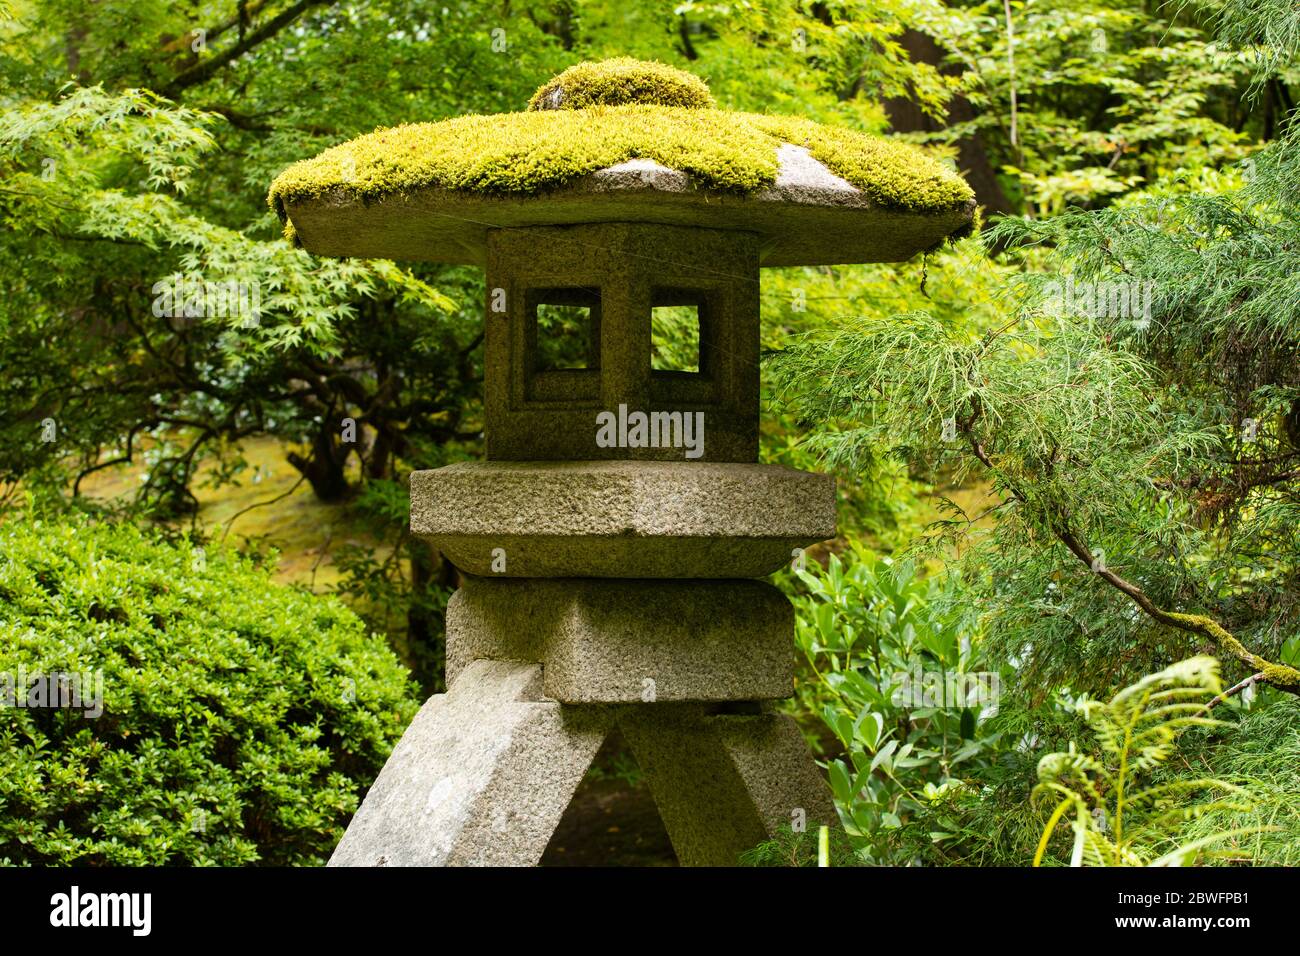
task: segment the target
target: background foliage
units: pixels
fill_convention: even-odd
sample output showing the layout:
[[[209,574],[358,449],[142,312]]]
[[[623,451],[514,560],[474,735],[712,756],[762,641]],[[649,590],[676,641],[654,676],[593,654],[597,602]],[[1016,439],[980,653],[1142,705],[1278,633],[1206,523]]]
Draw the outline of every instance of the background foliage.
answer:
[[[1300,15],[1285,0],[1220,0],[1165,4],[1134,0],[755,0],[751,3],[439,0],[202,0],[195,2],[20,0],[0,8],[0,525],[23,581],[38,539],[65,574],[92,575],[91,538],[142,553],[143,572],[216,535],[252,555],[274,542],[295,489],[265,497],[265,534],[211,516],[283,465],[313,499],[348,516],[316,549],[335,571],[331,585],[431,691],[441,684],[442,614],[457,571],[408,533],[406,475],[481,452],[481,275],[423,264],[315,259],[283,243],[265,189],[283,167],[378,126],[522,109],[538,86],[574,62],[619,55],[658,59],[704,77],[722,108],[798,115],[921,143],[955,165],[976,190],[985,233],[906,264],[764,271],[764,461],[838,472],[841,535],[782,581],[799,606],[799,715],[829,764],[853,858],[870,862],[1027,864],[1046,820],[1029,801],[1040,757],[1087,739],[1079,708],[1196,654],[1218,656],[1227,685],[1247,684],[1214,712],[1225,725],[1180,735],[1181,756],[1254,795],[1250,811],[1204,806],[1170,840],[1255,828],[1226,842],[1235,861],[1296,861],[1295,678],[1300,656],[1300,395],[1295,254],[1298,151],[1291,119]],[[264,809],[293,835],[281,850],[229,816],[223,852],[181,833],[181,807],[154,810],[160,830],[91,849],[69,836],[40,836],[42,854],[304,861],[325,847],[352,784],[316,777],[308,807]],[[891,675],[920,660],[928,668],[989,670],[1002,678],[998,711],[902,707],[891,700]],[[207,570],[253,601],[285,602],[360,655],[360,626],[334,603],[276,591],[214,545]],[[191,538],[174,554],[116,525],[71,539],[37,526],[113,480],[118,520]],[[158,285],[183,281],[255,286],[259,315],[158,314]],[[1078,314],[1052,293],[1063,280],[1149,287],[1149,315]],[[11,654],[44,606],[26,584],[30,606],[0,602]],[[404,713],[398,673],[386,665],[370,713]],[[351,728],[367,761],[377,760],[389,730]],[[128,606],[131,640],[165,641]],[[1058,833],[1047,859],[1069,862],[1070,839]],[[53,615],[76,632],[90,605]]]

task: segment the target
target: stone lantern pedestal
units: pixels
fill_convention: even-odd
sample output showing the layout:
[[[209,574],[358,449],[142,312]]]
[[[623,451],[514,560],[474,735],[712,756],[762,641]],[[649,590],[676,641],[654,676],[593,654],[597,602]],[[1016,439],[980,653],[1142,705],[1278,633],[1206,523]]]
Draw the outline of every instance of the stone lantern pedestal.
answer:
[[[507,114],[375,132],[286,171],[272,188],[273,203],[305,247],[318,254],[372,256],[477,264],[486,269],[484,393],[486,459],[411,475],[411,527],[465,575],[447,610],[447,693],[430,698],[398,744],[329,862],[364,866],[536,864],[601,743],[617,729],[640,765],[681,863],[726,866],[785,826],[811,828],[836,818],[829,791],[792,720],[773,706],[793,693],[793,615],[788,599],[761,578],[788,564],[801,548],[835,536],[835,483],[829,477],[758,463],[760,266],[902,260],[969,226],[973,204],[960,178],[912,149],[787,118],[724,113],[698,79],[661,65],[619,60],[562,73],[534,99],[552,115]],[[668,310],[694,354],[667,368],[655,336],[657,310]],[[481,152],[448,164],[456,138],[472,136]]]
[[[656,224],[616,224],[508,229],[489,233],[486,392],[488,460],[413,474],[412,531],[430,541],[467,576],[447,610],[447,693],[430,700],[396,749],[331,860],[331,864],[534,864],[539,860],[575,789],[606,736],[617,728],[638,761],[682,864],[727,865],[784,826],[806,827],[834,821],[829,792],[793,721],[770,706],[793,693],[793,614],[785,595],[759,578],[789,563],[799,548],[835,535],[835,485],[830,477],[757,464],[758,242],[751,234]],[[538,309],[551,302],[581,302],[591,320],[587,368],[549,369],[540,362]],[[698,372],[656,372],[651,363],[651,313],[662,302],[699,315]],[[597,417],[621,407],[646,415],[646,435],[602,448]],[[686,415],[703,424],[694,450],[674,441]]]

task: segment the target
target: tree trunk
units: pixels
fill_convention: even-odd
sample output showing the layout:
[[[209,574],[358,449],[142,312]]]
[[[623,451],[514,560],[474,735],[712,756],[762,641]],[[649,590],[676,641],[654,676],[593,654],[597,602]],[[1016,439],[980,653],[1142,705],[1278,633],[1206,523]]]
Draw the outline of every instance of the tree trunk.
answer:
[[[338,502],[347,498],[352,490],[346,479],[345,466],[348,450],[337,438],[331,428],[325,421],[321,426],[313,440],[312,454],[307,459],[292,451],[286,458],[307,480],[316,496],[321,502]]]
[[[977,203],[984,208],[985,217],[1009,214],[1017,212],[1004,192],[979,132],[958,141],[958,166],[975,193]],[[965,97],[955,96],[949,103],[947,124],[939,122],[923,113],[916,103],[906,98],[887,98],[883,104],[892,126],[897,132],[935,132],[950,124],[958,124],[972,121],[976,115],[974,108]],[[903,33],[902,44],[913,62],[932,65],[950,76],[960,72],[960,68],[951,65],[940,68],[945,51],[928,35],[909,28]]]

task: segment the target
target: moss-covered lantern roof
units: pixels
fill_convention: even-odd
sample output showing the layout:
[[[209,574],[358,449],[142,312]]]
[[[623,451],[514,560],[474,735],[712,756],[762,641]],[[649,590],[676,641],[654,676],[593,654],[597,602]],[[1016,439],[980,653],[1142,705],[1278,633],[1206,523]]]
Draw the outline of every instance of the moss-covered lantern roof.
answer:
[[[763,236],[763,265],[802,265],[904,260],[970,227],[974,205],[972,191],[959,175],[915,146],[793,117],[717,110],[705,83],[694,75],[660,64],[622,58],[571,67],[537,90],[526,112],[465,117],[376,130],[289,167],[273,182],[268,199],[294,241],[317,254],[482,264],[489,228],[619,221],[664,223],[750,231]]]

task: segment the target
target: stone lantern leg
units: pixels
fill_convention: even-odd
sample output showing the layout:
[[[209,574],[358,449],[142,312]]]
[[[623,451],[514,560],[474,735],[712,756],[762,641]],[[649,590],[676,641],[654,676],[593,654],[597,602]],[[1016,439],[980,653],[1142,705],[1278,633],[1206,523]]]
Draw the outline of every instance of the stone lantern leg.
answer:
[[[573,67],[541,89],[528,112],[380,130],[285,171],[272,188],[272,203],[303,246],[316,253],[478,264],[486,269],[484,402],[486,459],[411,474],[411,528],[464,574],[446,612],[447,692],[430,698],[402,737],[332,856],[330,865],[535,865],[602,742],[617,729],[640,765],[681,863],[726,866],[785,826],[810,828],[836,819],[830,793],[796,726],[773,705],[793,694],[793,613],[786,597],[762,579],[835,532],[835,485],[830,477],[758,463],[760,266],[900,261],[970,226],[974,202],[961,178],[914,149],[796,119],[721,112],[700,79],[661,65],[619,60]],[[668,343],[656,338],[660,318],[675,324]]]

